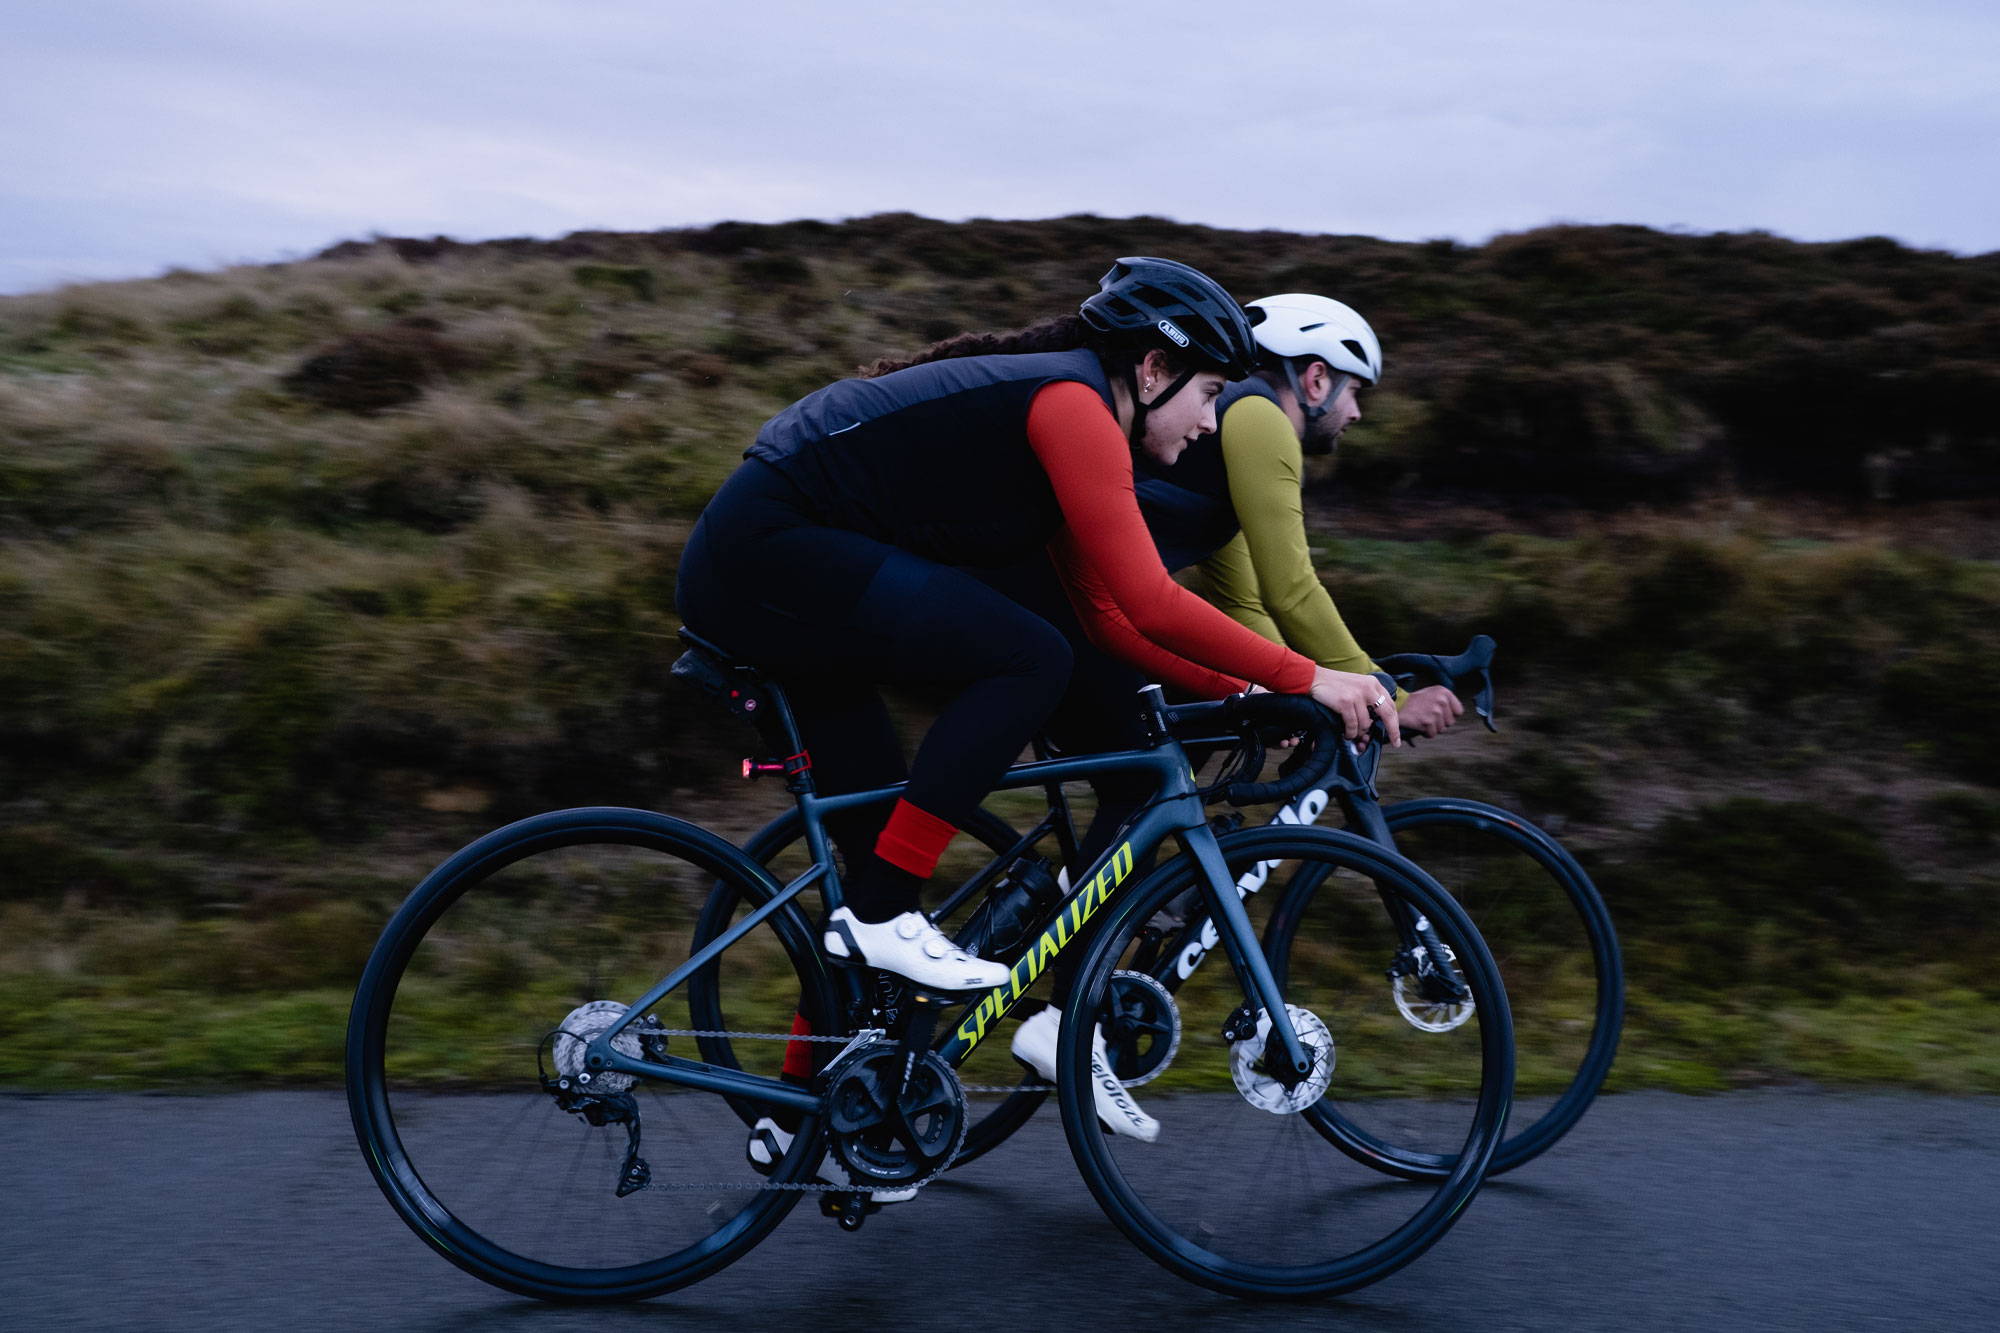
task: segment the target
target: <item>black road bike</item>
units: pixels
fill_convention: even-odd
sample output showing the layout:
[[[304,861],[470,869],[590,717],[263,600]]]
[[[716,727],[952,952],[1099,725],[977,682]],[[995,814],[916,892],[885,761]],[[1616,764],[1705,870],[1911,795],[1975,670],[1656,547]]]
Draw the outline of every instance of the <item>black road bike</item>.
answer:
[[[1309,760],[1288,782],[1308,788],[1341,749],[1332,717],[1306,698],[1262,695],[1167,709],[1155,687],[1143,692],[1144,748],[1017,765],[1000,788],[1036,788],[1118,771],[1148,774],[1157,795],[1041,914],[1004,984],[980,995],[940,996],[825,956],[805,892],[837,905],[841,879],[821,821],[828,813],[897,797],[901,788],[819,797],[782,691],[700,645],[677,666],[762,726],[795,797],[812,864],[785,882],[719,836],[667,815],[619,807],[566,810],[525,819],[477,839],[427,876],[391,919],[367,964],[349,1020],[346,1073],[352,1119],[369,1168],[395,1210],[438,1253],[491,1284],[548,1300],[617,1302],[693,1283],[745,1254],[809,1193],[847,1229],[863,1224],[873,1192],[931,1185],[963,1150],[969,1117],[959,1073],[1059,957],[1070,977],[1056,1061],[1063,1123],[1074,1160],[1105,1212],[1143,1252],[1190,1280],[1245,1297],[1304,1297],[1351,1290],[1397,1271],[1445,1234],[1477,1191],[1503,1132],[1514,1078],[1511,1024],[1498,970],[1467,915],[1421,868],[1349,832],[1283,825],[1215,833],[1203,800],[1283,798],[1285,791],[1201,788],[1175,733],[1306,732]],[[1129,1018],[1122,1054],[1148,1062],[1161,1138],[1146,1144],[1102,1131],[1089,1082],[1094,1034]],[[1203,904],[1229,966],[1205,968],[1172,993],[1151,982],[1169,938],[1159,925],[1192,898]],[[745,1162],[746,1128],[762,1115],[796,1116],[796,1137],[764,1175]],[[1436,1033],[1413,1028],[1393,1007],[1389,974],[1429,1004],[1464,1008],[1466,1021]],[[1393,1183],[1355,1160],[1358,1147],[1449,1165],[1420,1179]],[[1285,892],[1241,895],[1237,883],[1260,869]],[[1169,837],[1182,853],[1149,872],[1138,867]]]
[[[1518,814],[1468,798],[1426,797],[1383,805],[1375,788],[1382,747],[1341,745],[1331,772],[1277,808],[1273,825],[1312,825],[1329,810],[1339,810],[1347,828],[1422,865],[1468,911],[1503,972],[1515,1031],[1518,1081],[1506,1137],[1490,1162],[1489,1176],[1513,1170],[1554,1146],[1588,1110],[1613,1063],[1622,1027],[1624,984],[1620,946],[1610,914],[1587,872],[1555,838]],[[1019,949],[1018,930],[994,939],[993,915],[1016,919],[1006,904],[1048,900],[1077,858],[1076,820],[1062,786],[1051,785],[1040,820],[1024,832],[984,810],[964,830],[975,845],[973,871],[931,914],[937,924],[987,956],[1011,962]],[[1145,1041],[1151,1014],[1165,1007],[1155,993],[1176,994],[1217,946],[1217,926],[1196,901],[1158,922],[1164,942],[1147,969],[1148,985],[1128,977],[1116,983],[1107,1036],[1114,1069],[1129,1087],[1141,1086],[1155,1073],[1132,1043]],[[1006,1058],[1003,1043],[961,1072],[974,1117],[956,1164],[962,1167],[1000,1144],[1036,1112],[1054,1088]],[[1381,659],[1393,685],[1443,685],[1463,694],[1489,730],[1495,730],[1494,639],[1480,634],[1455,658],[1406,653]],[[1450,1160],[1350,1139],[1345,1146],[1385,1173],[1409,1178],[1448,1172]],[[795,809],[773,820],[744,846],[767,866],[790,866],[802,843],[802,821]],[[1404,977],[1383,981],[1404,1020],[1420,1030],[1448,1029],[1469,1016],[1462,1008],[1424,1003]],[[1252,732],[1222,742],[1226,769],[1245,780],[1263,767],[1264,752]],[[1294,887],[1255,866],[1236,881],[1239,892],[1283,895]],[[1300,866],[1293,876],[1324,873],[1318,866]],[[1230,815],[1218,827],[1240,827],[1240,816]]]

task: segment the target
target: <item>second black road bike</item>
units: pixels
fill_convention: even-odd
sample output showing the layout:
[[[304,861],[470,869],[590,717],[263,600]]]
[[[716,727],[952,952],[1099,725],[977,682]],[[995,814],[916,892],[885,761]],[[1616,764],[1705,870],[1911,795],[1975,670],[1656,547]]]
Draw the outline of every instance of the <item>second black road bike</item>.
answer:
[[[1279,805],[1270,822],[1279,828],[1312,825],[1337,810],[1349,829],[1420,864],[1468,911],[1506,980],[1516,1042],[1517,1088],[1506,1136],[1489,1165],[1489,1175],[1514,1170],[1552,1148],[1587,1112],[1613,1063],[1622,1029],[1624,986],[1621,950],[1610,914],[1588,873],[1555,838],[1516,812],[1461,797],[1423,797],[1384,805],[1375,785],[1384,750],[1374,743],[1339,746],[1331,771]],[[1017,902],[1053,902],[1077,857],[1076,817],[1061,786],[1050,786],[1038,820],[1021,832],[990,811],[980,811],[964,830],[971,845],[954,866],[961,883],[931,911],[936,923],[968,944],[993,939],[988,918]],[[1152,924],[1157,941],[1141,965],[1116,982],[1104,1016],[1115,1072],[1134,1089],[1159,1076],[1146,1054],[1160,1016],[1218,946],[1217,925],[1192,892]],[[956,1164],[965,1166],[1003,1142],[1044,1104],[1054,1087],[1008,1059],[1002,1042],[963,1071],[975,1118]],[[1464,693],[1488,729],[1494,728],[1493,639],[1481,634],[1457,657],[1402,653],[1381,661],[1397,682],[1414,688],[1437,683]],[[1384,972],[1384,998],[1415,1032],[1440,1033],[1468,1019],[1464,1008],[1425,1003],[1407,972]],[[1356,1135],[1342,1145],[1384,1173],[1414,1178],[1449,1171],[1451,1162],[1431,1152]],[[1254,732],[1210,739],[1247,803],[1273,798],[1250,783],[1265,758]],[[1258,864],[1235,876],[1239,893],[1310,899],[1315,887],[1296,879],[1324,873],[1316,864],[1285,869]],[[803,835],[800,815],[791,809],[744,844],[749,855],[774,868],[795,865]],[[1010,963],[1020,950],[1018,930],[982,952]],[[1037,993],[1052,1002],[1058,998],[1051,978]],[[1240,827],[1240,815],[1216,820],[1219,829]]]

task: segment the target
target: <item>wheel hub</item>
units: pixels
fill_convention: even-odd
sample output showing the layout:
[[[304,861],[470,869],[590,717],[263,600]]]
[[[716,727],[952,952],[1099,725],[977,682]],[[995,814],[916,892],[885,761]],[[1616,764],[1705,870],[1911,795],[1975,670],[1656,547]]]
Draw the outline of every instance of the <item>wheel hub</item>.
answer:
[[[1392,998],[1400,1014],[1414,1027],[1425,1032],[1440,1033],[1456,1029],[1471,1018],[1477,1006],[1471,999],[1455,1000],[1437,993],[1445,989],[1438,980],[1426,950],[1418,946],[1391,971]],[[1449,945],[1439,945],[1447,962],[1456,963],[1456,955]]]
[[[593,1000],[573,1009],[553,1033],[552,1054],[557,1073],[579,1092],[610,1096],[626,1093],[636,1082],[635,1076],[615,1071],[590,1071],[587,1062],[589,1045],[628,1013],[628,1006],[613,1000]],[[664,1057],[667,1039],[656,1016],[646,1015],[629,1025],[611,1040],[612,1049],[631,1059]]]

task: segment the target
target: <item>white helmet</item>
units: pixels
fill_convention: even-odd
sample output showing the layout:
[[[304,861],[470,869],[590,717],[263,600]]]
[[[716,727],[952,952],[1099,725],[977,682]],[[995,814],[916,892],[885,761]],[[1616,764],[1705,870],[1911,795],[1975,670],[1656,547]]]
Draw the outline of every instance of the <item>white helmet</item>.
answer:
[[[1288,363],[1296,357],[1322,358],[1334,371],[1356,376],[1372,386],[1379,381],[1383,367],[1379,341],[1367,322],[1349,306],[1327,297],[1302,293],[1287,293],[1249,302],[1246,308],[1263,310],[1264,318],[1252,328],[1257,342],[1272,359]]]

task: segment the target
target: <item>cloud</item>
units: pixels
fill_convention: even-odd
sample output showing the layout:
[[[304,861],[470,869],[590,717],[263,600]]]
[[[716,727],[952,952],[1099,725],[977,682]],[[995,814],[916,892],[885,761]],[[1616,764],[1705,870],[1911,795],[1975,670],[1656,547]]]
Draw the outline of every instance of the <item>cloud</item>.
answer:
[[[1701,0],[1628,7],[1560,0],[1302,8],[1256,0],[1224,10],[1177,0],[1080,6],[1031,0],[980,10],[863,0],[836,7],[794,0],[727,6],[646,0],[443,0],[416,6],[365,0],[282,7],[251,0],[105,1],[25,9],[0,56],[0,285],[314,249],[340,236],[402,231],[474,237],[910,210],[943,217],[1153,213],[1212,223],[1472,240],[1561,218],[1728,230],[1755,226],[1815,239],[1879,232],[1970,252],[2000,248],[1991,144],[2000,141],[2000,103],[1987,54],[2000,47],[2000,7],[1932,0],[1889,9],[1842,0]]]

